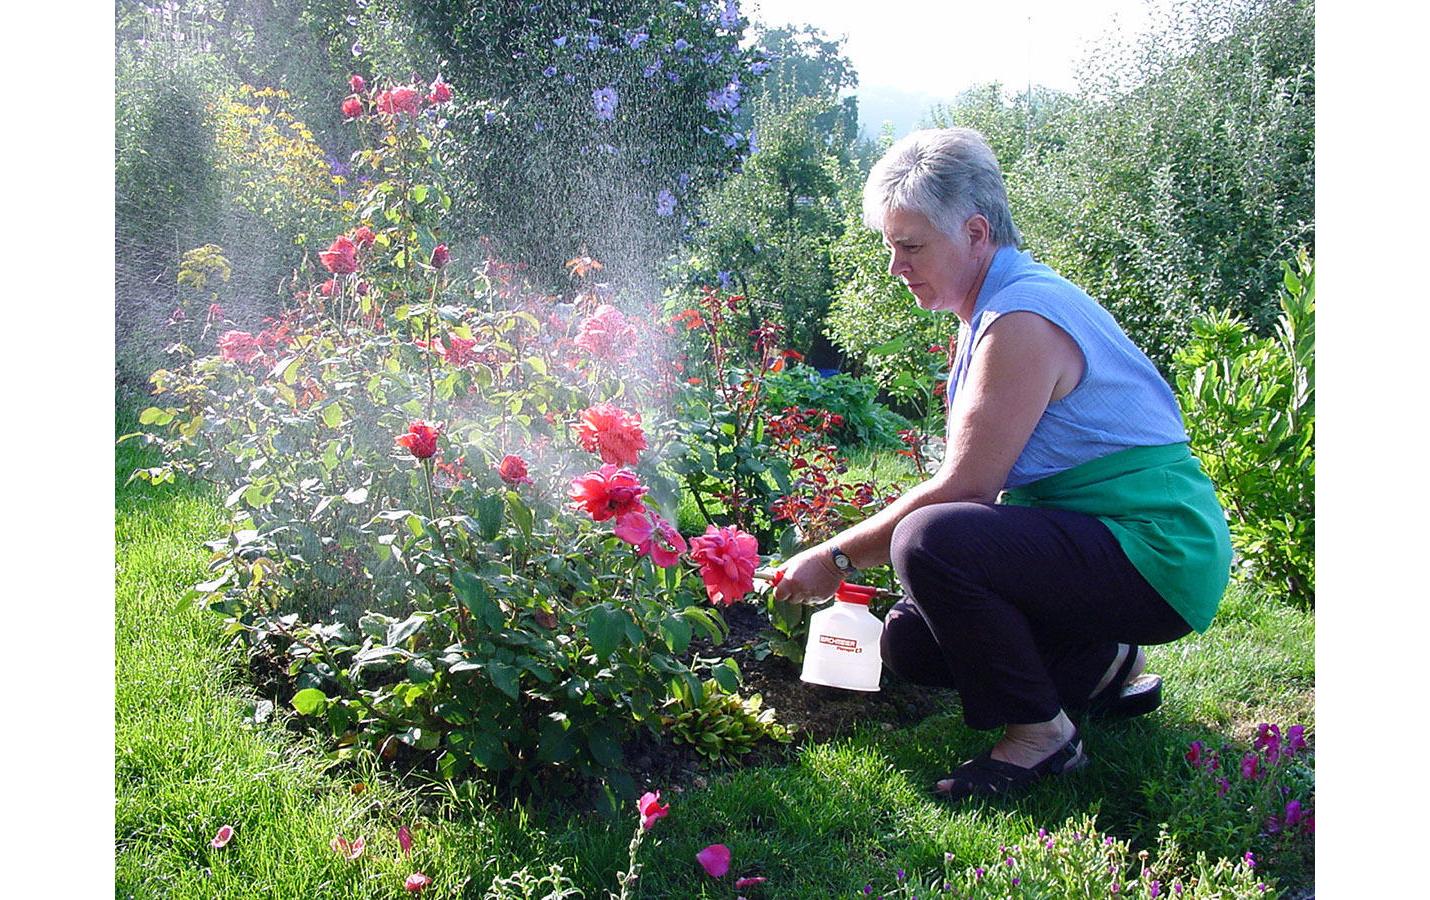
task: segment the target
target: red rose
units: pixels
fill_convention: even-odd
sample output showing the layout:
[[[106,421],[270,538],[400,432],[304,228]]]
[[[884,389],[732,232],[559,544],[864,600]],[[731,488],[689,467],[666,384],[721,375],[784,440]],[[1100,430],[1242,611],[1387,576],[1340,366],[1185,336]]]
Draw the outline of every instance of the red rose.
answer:
[[[498,472],[502,480],[509,485],[526,484],[532,484],[533,482],[529,475],[526,461],[519,456],[508,454],[502,460],[498,468]]]
[[[355,74],[350,77],[350,88],[353,94],[359,94],[363,92],[366,86],[365,81],[362,76]]]
[[[573,479],[569,496],[578,506],[582,506],[594,521],[602,521],[643,508],[640,499],[647,491],[634,473],[607,463],[598,470]]]
[[[319,252],[320,261],[331,272],[335,274],[347,274],[357,271],[357,246],[347,235],[340,235],[334,241],[328,250]]]
[[[352,235],[353,242],[359,247],[365,249],[371,247],[375,241],[375,235],[371,228],[365,225],[356,228]]]
[[[440,269],[444,267],[448,264],[450,258],[450,254],[446,244],[439,244],[433,250],[431,257],[430,264],[435,268]]]
[[[430,86],[430,93],[428,99],[430,103],[444,103],[450,101],[453,95],[450,85],[443,82],[439,76]]]
[[[406,84],[378,94],[375,100],[376,105],[380,112],[393,116],[404,114],[415,116],[420,112],[422,100],[420,92],[413,87]]]
[[[395,438],[395,444],[405,447],[416,459],[428,459],[435,455],[437,448],[437,439],[441,429],[441,425],[430,425],[421,420],[411,422],[408,428],[408,432]]]
[[[474,361],[478,356],[472,351],[477,342],[473,339],[465,339],[450,333],[441,344],[442,349],[441,354],[444,361],[458,368]]]
[[[690,556],[700,567],[700,573],[711,602],[728,606],[753,590],[753,574],[758,562],[758,546],[756,538],[733,526],[718,527],[709,525],[705,534],[690,539]]]
[[[336,289],[336,280],[330,278],[323,283],[320,287],[320,293],[325,297],[332,297]]]
[[[640,414],[632,414],[609,403],[602,403],[583,411],[577,425],[578,435],[584,448],[591,452],[598,452],[603,462],[626,466],[635,466],[640,451],[648,447],[641,426]]]
[[[348,119],[356,119],[361,117],[364,112],[364,107],[362,102],[357,96],[350,96],[344,100],[341,106],[341,113]]]

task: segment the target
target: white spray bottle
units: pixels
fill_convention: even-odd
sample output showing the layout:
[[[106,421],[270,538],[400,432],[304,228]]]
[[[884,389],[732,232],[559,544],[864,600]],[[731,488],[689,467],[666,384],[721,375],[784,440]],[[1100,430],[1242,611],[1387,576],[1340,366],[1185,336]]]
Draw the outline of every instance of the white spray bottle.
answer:
[[[868,610],[869,601],[878,593],[876,588],[844,582],[836,590],[833,605],[812,615],[809,621],[809,632],[801,676],[801,680],[809,683],[855,691],[878,692],[882,670],[880,643],[884,623]],[[772,587],[782,579],[784,570],[777,570],[772,580]]]

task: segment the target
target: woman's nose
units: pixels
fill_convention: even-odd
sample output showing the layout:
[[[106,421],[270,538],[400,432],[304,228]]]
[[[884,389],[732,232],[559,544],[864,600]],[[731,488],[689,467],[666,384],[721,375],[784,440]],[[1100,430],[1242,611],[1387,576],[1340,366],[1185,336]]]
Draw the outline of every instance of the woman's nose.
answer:
[[[890,259],[888,269],[890,276],[897,276],[908,269],[907,261],[896,251],[890,253]]]

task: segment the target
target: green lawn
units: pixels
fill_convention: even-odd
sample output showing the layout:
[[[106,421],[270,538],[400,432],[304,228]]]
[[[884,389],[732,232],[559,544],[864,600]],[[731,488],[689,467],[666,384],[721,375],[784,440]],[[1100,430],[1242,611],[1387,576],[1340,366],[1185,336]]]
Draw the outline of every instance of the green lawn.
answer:
[[[560,864],[588,898],[605,896],[623,867],[635,817],[617,824],[535,804],[527,808],[495,800],[479,785],[448,786],[350,767],[325,771],[324,747],[291,729],[282,709],[255,725],[239,653],[227,647],[218,617],[180,603],[184,589],[205,574],[202,541],[221,530],[224,512],[214,494],[192,485],[152,487],[136,481],[116,493],[116,584],[115,837],[116,897],[404,897],[403,878],[419,869],[435,880],[423,896],[483,896],[494,877]],[[1084,813],[1098,813],[1100,828],[1149,847],[1168,810],[1148,806],[1149,785],[1186,769],[1182,755],[1190,739],[1247,743],[1258,721],[1314,725],[1314,617],[1234,590],[1209,633],[1149,651],[1153,669],[1166,675],[1169,697],[1158,714],[1129,722],[1084,727],[1094,765],[1074,778],[1044,786],[1016,802],[953,808],[930,799],[926,787],[956,762],[986,747],[990,736],[965,730],[955,712],[899,732],[878,731],[803,749],[786,765],[713,772],[707,788],[665,795],[672,812],[647,835],[639,897],[733,897],[732,878],[709,880],[693,859],[700,847],[720,841],[733,850],[735,875],[758,873],[770,880],[749,897],[852,897],[868,882],[889,885],[897,868],[919,873],[941,867],[946,851],[968,861],[997,861],[999,845]],[[366,853],[351,863],[328,847],[335,834],[367,841]],[[117,483],[145,459],[132,441],[116,451]],[[413,857],[403,860],[395,835],[402,823],[414,830]],[[208,842],[225,823],[237,830],[228,847],[211,850]],[[1220,854],[1238,857],[1244,848],[1225,847]]]

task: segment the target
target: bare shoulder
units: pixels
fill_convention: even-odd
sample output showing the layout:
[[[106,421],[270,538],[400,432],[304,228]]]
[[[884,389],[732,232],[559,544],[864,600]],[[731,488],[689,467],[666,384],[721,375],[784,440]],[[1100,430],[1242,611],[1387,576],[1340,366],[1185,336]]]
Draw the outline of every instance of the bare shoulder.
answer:
[[[1051,384],[1050,402],[1060,399],[1076,387],[1084,372],[1084,360],[1081,350],[1069,334],[1047,318],[1030,311],[1014,311],[1002,315],[990,325],[981,340],[975,364],[990,372],[1017,372]]]

